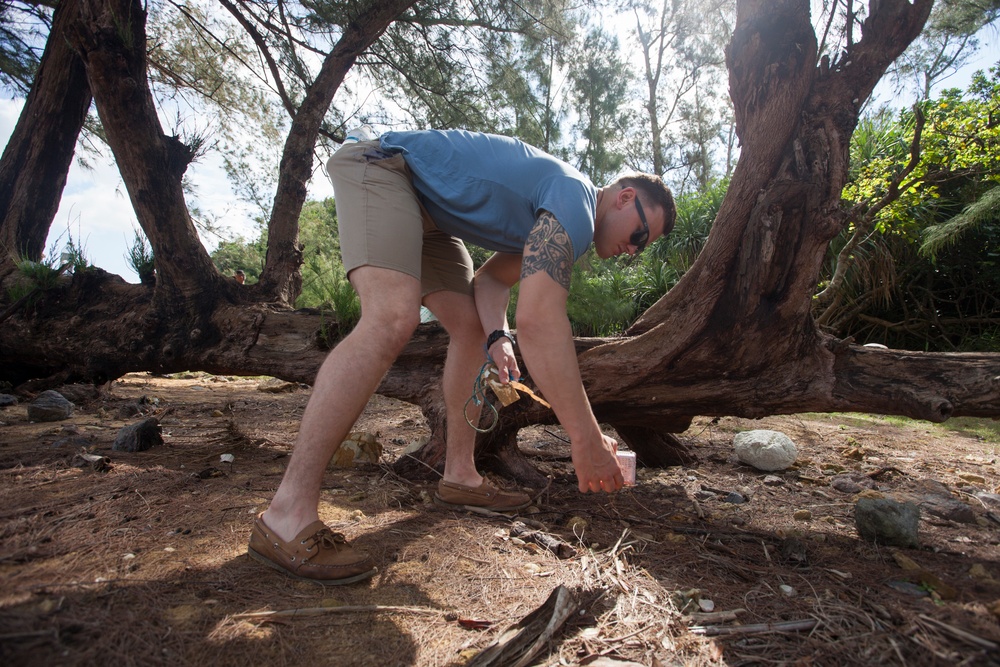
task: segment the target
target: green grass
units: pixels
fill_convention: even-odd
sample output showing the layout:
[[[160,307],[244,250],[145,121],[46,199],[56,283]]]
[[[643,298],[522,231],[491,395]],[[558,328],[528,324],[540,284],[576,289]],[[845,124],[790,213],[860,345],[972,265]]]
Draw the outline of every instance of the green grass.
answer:
[[[838,423],[842,429],[853,427],[863,427],[874,424],[888,425],[906,428],[932,429],[941,433],[956,432],[969,437],[975,437],[985,442],[996,444],[1000,444],[1000,420],[974,417],[954,417],[942,423],[935,423],[901,416],[860,413],[807,413],[809,418],[826,420]]]

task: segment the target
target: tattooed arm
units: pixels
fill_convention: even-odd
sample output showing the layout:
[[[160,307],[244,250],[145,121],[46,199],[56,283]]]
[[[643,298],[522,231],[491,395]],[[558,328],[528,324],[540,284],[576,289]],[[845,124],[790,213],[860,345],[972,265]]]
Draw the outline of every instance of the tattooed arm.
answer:
[[[614,491],[622,487],[623,479],[614,453],[617,443],[602,433],[591,408],[582,383],[566,307],[574,255],[570,238],[562,226],[550,212],[543,212],[539,217],[525,244],[521,269],[521,282],[517,310],[518,337],[522,355],[544,396],[552,405],[556,415],[570,437],[572,457],[581,492]]]

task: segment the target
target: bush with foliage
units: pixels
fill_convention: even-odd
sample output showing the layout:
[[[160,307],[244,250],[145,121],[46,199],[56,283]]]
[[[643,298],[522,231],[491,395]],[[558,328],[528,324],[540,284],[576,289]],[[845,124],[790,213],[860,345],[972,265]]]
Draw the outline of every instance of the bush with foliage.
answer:
[[[980,72],[966,92],[946,90],[941,97],[897,114],[883,110],[863,120],[853,138],[851,180],[844,192],[845,204],[851,210],[851,225],[832,245],[828,273],[821,288],[829,288],[817,305],[817,322],[835,335],[912,350],[995,350],[1000,328],[1000,246],[1000,126],[995,122],[1000,112],[1000,70],[994,68],[989,79]],[[911,147],[919,130],[919,155],[914,159]],[[838,278],[836,268],[838,261],[846,268]]]

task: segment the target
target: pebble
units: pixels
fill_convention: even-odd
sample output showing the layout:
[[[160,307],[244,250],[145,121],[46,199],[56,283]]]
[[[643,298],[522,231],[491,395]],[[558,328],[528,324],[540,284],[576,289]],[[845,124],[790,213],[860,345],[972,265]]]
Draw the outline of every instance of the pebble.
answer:
[[[787,585],[780,585],[779,590],[787,597],[793,597],[797,595],[797,591],[791,586]]]
[[[810,520],[812,518],[812,514],[810,510],[802,509],[794,512],[793,517],[794,519],[804,521]]]
[[[968,482],[976,484],[985,484],[986,480],[983,476],[977,474],[971,473],[959,473],[958,477]]]
[[[772,475],[766,475],[763,480],[763,484],[767,486],[780,486],[784,484],[784,479],[778,476]]]

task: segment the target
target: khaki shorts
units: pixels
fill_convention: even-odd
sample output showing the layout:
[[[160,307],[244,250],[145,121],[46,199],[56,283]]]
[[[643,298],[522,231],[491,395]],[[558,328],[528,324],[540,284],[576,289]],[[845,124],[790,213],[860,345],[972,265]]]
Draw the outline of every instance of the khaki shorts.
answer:
[[[334,188],[342,257],[346,272],[362,266],[372,266],[396,270],[420,280],[423,295],[442,290],[472,295],[473,264],[468,251],[460,240],[438,230],[420,202],[412,185],[412,175],[401,154],[388,154],[381,150],[378,140],[344,145],[327,162],[328,172]]]

